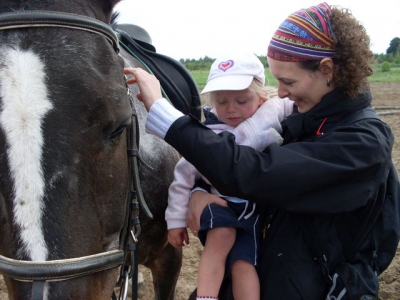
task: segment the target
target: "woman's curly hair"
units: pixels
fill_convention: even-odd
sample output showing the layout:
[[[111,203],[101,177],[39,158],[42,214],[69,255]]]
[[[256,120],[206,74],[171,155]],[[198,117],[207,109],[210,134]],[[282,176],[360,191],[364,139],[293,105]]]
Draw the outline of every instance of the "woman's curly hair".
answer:
[[[334,32],[334,46],[336,54],[333,60],[335,65],[334,76],[335,86],[342,89],[348,94],[350,98],[355,98],[360,91],[368,86],[367,77],[373,73],[370,65],[374,55],[370,49],[370,39],[364,27],[360,22],[356,20],[348,9],[343,9],[336,6],[331,6],[332,14],[330,18],[333,32]]]
[[[330,6],[332,12],[330,18],[333,34],[335,53],[333,60],[335,66],[333,78],[334,78],[335,87],[342,89],[352,99],[354,98],[368,86],[368,82],[367,77],[373,74],[372,69],[370,65],[374,56],[370,48],[370,39],[363,25],[357,20],[354,17],[348,9],[340,8],[337,6]],[[319,68],[320,61],[305,61],[299,63],[303,68],[315,71]]]

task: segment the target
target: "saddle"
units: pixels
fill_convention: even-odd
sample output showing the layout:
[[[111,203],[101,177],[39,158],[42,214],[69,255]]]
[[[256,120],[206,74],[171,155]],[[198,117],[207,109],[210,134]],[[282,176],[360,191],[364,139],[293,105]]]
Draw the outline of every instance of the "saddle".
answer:
[[[171,102],[174,107],[185,114],[191,114],[200,120],[201,116],[201,103],[200,94],[198,90],[197,85],[193,77],[187,69],[179,62],[165,55],[157,53],[155,48],[151,43],[151,39],[147,32],[139,26],[127,24],[115,24],[114,29],[119,36],[119,43],[122,48],[144,65],[147,71],[155,75],[160,82],[164,97]]]

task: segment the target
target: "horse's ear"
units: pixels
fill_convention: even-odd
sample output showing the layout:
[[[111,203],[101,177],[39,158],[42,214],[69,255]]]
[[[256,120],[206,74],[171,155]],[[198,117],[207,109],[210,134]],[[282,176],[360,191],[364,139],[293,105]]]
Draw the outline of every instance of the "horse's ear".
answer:
[[[123,0],[109,0],[110,4],[112,8],[113,9],[117,3],[121,2]]]
[[[120,2],[122,1],[120,0],[100,0],[99,2],[101,6],[104,13],[105,13],[105,17],[106,19],[101,21],[108,23],[111,23],[116,21],[117,15],[114,16],[113,14],[115,6]]]
[[[117,11],[113,12],[113,13],[111,17],[111,20],[110,25],[115,29],[118,23],[119,12]]]

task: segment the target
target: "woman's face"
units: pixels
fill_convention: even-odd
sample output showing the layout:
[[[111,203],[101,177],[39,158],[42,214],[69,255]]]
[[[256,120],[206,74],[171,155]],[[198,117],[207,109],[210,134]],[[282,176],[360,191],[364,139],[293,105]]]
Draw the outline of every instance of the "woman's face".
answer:
[[[322,74],[319,70],[314,72],[301,68],[297,62],[285,62],[272,59],[268,57],[268,63],[272,74],[278,81],[278,94],[280,98],[288,97],[297,106],[300,113],[305,113],[321,101],[322,97],[329,92],[333,88],[327,86],[327,77]]]
[[[230,126],[235,127],[248,118],[251,117],[262,103],[261,98],[254,92],[247,89],[246,90],[232,91],[219,91],[213,92],[212,99],[214,105],[218,116],[219,120]]]

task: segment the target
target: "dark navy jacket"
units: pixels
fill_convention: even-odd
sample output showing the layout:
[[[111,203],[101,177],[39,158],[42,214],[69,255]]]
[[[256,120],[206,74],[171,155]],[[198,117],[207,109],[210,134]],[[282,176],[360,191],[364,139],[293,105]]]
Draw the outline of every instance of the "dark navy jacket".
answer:
[[[220,192],[257,202],[262,208],[265,229],[258,269],[261,287],[261,299],[296,299],[317,300],[325,299],[329,286],[320,263],[314,260],[314,248],[312,240],[316,240],[326,260],[326,271],[331,274],[346,260],[343,239],[351,243],[357,239],[367,224],[373,206],[383,195],[389,170],[392,166],[391,157],[393,135],[389,127],[378,119],[364,119],[347,125],[345,119],[372,105],[369,91],[350,101],[340,90],[334,90],[323,97],[320,103],[304,114],[294,113],[283,122],[284,146],[271,145],[261,153],[249,147],[236,145],[233,134],[224,132],[217,135],[188,115],[177,120],[168,131],[165,140],[175,148],[205,176]],[[365,285],[365,294],[377,295],[378,280],[371,266],[372,251],[371,243],[368,239],[360,245],[352,264],[356,275],[354,285]],[[346,232],[346,238],[340,237],[344,227]],[[342,229],[336,228],[339,220]]]

